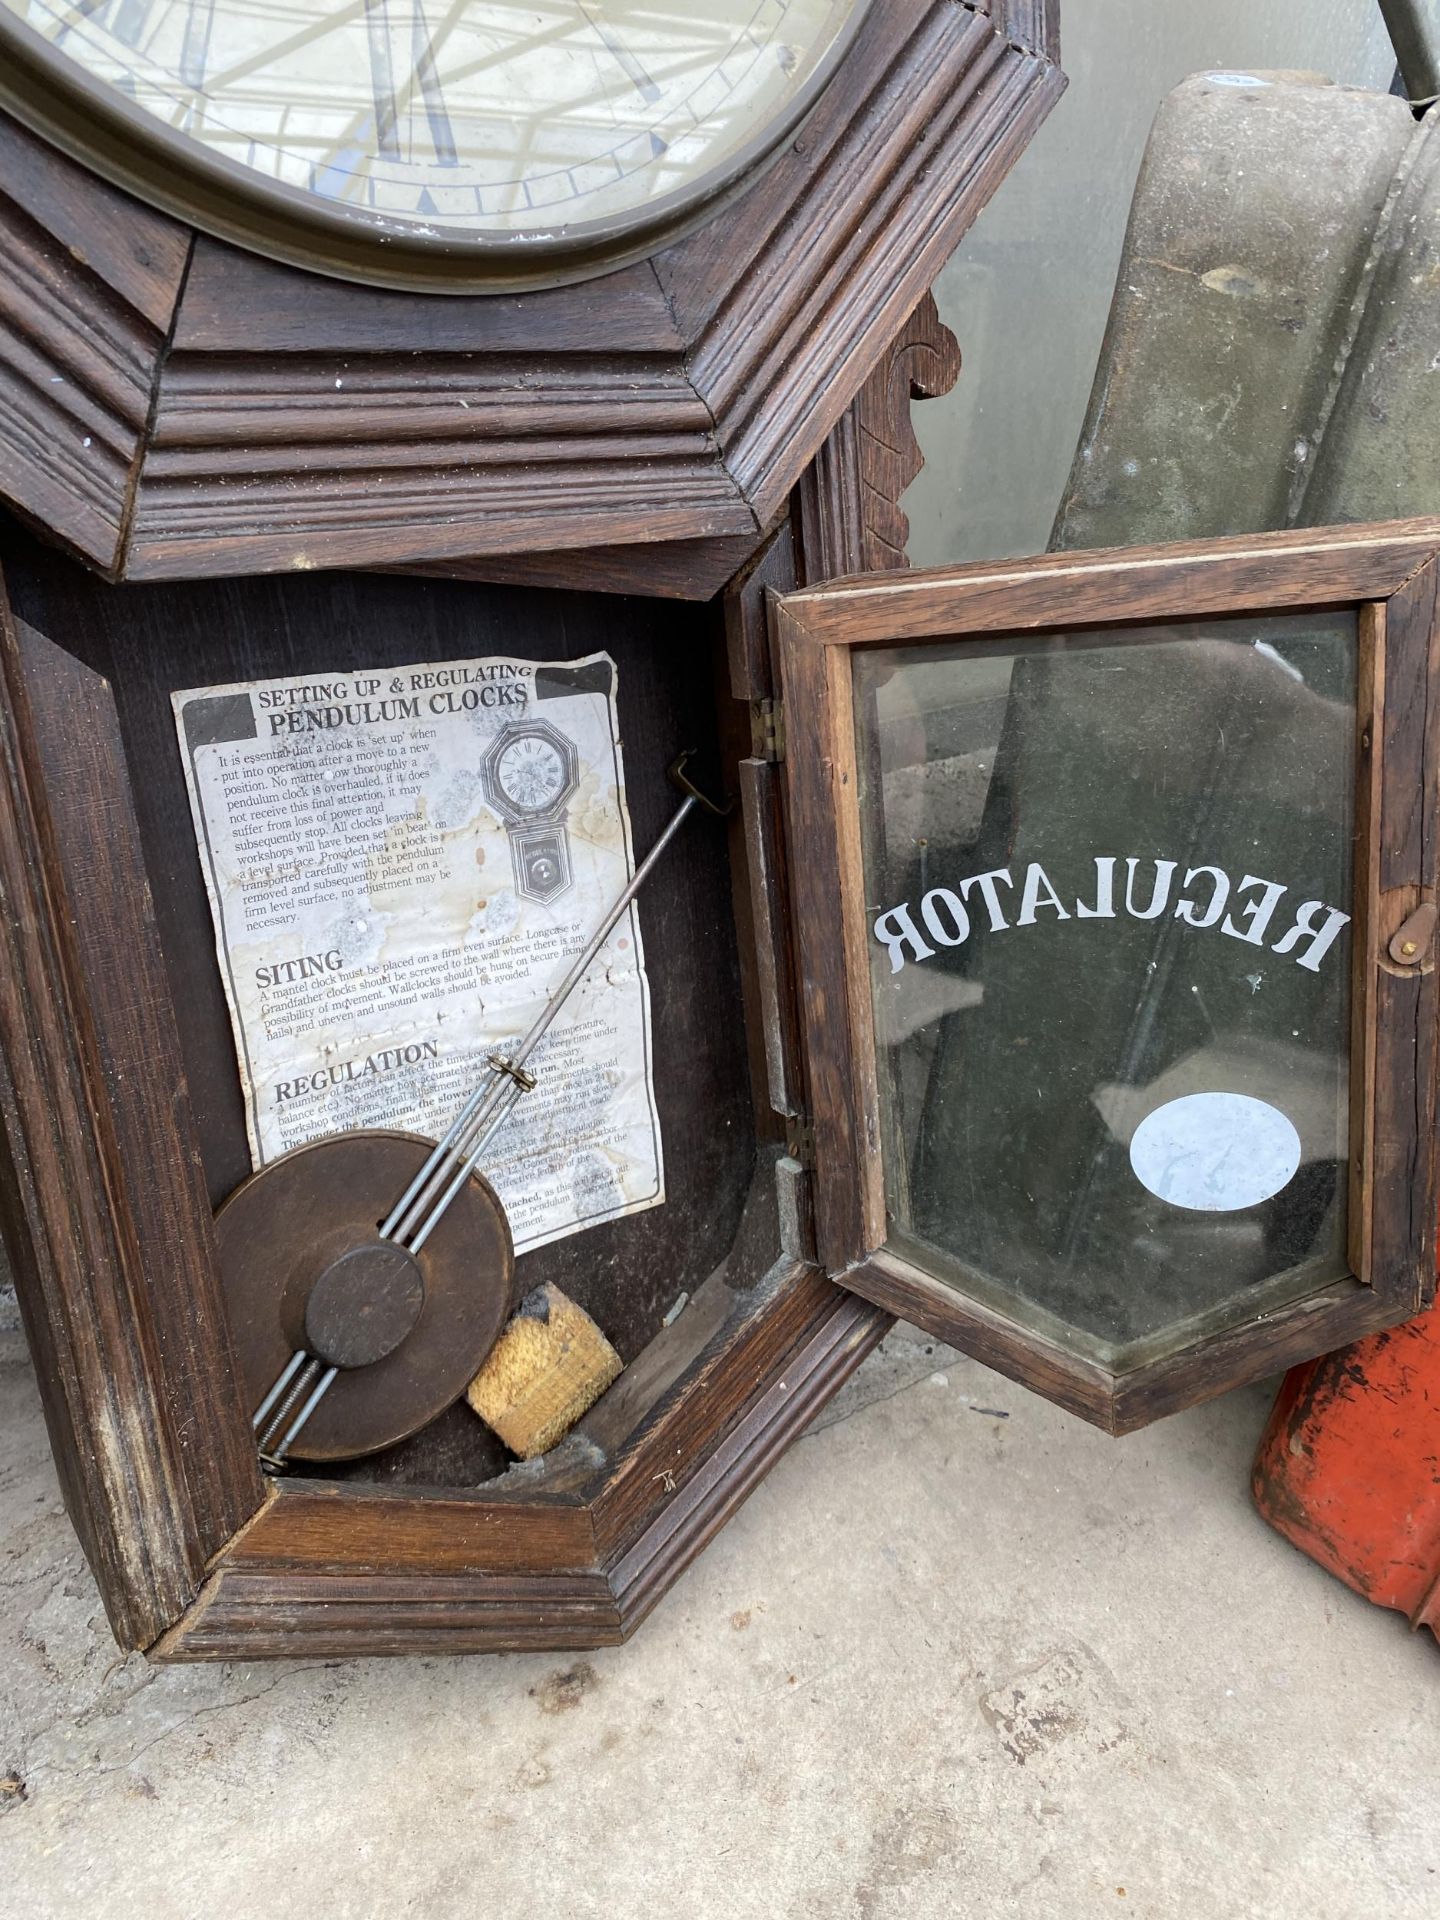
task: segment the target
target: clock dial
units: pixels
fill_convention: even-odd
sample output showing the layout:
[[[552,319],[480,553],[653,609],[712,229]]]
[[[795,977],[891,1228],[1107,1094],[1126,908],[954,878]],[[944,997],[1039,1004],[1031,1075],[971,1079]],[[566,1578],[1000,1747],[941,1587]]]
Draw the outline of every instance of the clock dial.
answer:
[[[535,735],[522,735],[511,742],[499,755],[495,769],[497,782],[501,790],[517,808],[527,812],[541,812],[553,805],[561,795],[567,781],[567,770],[559,752],[549,740]]]
[[[564,0],[71,0],[0,0],[5,37],[34,57],[38,35],[53,78],[99,92],[182,161],[253,194],[295,196],[411,243],[487,244],[552,251],[569,237],[645,227],[705,201],[758,161],[813,100],[863,12],[865,0]],[[26,112],[18,80],[6,101]]]

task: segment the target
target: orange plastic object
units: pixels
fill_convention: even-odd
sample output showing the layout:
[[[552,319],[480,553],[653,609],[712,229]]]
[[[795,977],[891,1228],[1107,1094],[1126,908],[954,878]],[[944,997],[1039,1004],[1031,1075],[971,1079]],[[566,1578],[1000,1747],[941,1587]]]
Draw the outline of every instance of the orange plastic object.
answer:
[[[1372,1602],[1404,1612],[1415,1627],[1428,1626],[1440,1637],[1440,1311],[1438,1307],[1412,1321],[1292,1370],[1286,1378],[1257,1454],[1252,1491],[1262,1516],[1291,1542]]]

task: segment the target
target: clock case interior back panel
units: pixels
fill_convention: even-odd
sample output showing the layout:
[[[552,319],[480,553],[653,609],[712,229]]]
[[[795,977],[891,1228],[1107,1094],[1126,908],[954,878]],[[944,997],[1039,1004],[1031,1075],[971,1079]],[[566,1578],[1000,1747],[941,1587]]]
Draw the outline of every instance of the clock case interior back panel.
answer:
[[[245,256],[133,203],[8,124],[0,225],[8,325],[0,341],[0,432],[9,502],[44,538],[6,527],[7,616],[0,709],[0,1098],[8,1147],[2,1210],[63,1484],[119,1641],[171,1659],[590,1645],[624,1638],[885,1330],[889,1316],[828,1282],[816,1265],[765,593],[903,560],[901,493],[918,468],[908,401],[952,384],[959,358],[923,289],[1061,87],[1047,16],[908,4],[876,10],[795,151],[673,254],[587,285],[513,298],[419,298],[342,285]],[[554,660],[603,648],[615,656],[635,847],[643,852],[674,805],[662,769],[680,746],[701,748],[703,775],[745,802],[726,826],[697,820],[642,902],[669,1195],[666,1206],[527,1255],[526,1286],[550,1277],[591,1310],[627,1362],[620,1380],[554,1455],[518,1470],[463,1408],[385,1456],[271,1482],[259,1475],[216,1279],[212,1209],[248,1171],[233,1050],[169,713],[171,690],[269,674],[503,653]]]

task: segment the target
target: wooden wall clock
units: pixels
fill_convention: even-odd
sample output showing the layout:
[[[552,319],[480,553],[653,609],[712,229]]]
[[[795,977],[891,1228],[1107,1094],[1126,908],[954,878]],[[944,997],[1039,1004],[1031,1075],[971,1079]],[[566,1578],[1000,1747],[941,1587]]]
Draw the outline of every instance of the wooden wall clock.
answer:
[[[455,15],[384,0],[300,31],[260,0],[0,13],[0,485],[9,504],[0,739],[0,1031],[4,1225],[66,1496],[120,1642],[170,1659],[598,1644],[627,1634],[890,1322],[884,1311],[831,1284],[814,1258],[811,1161],[765,593],[903,559],[900,493],[918,466],[907,403],[953,382],[959,362],[925,289],[1064,84],[1047,0],[768,0],[691,12],[577,4],[513,11],[478,0]],[[698,789],[744,800],[726,826],[695,816],[606,951],[600,975],[631,1023],[625,1044],[596,1054],[591,1002],[553,1040],[566,1094],[524,1136],[525,1185],[463,1186],[496,1322],[566,1296],[617,1349],[620,1377],[563,1441],[523,1467],[464,1403],[411,1431],[415,1382],[402,1376],[441,1284],[442,1246],[385,1256],[361,1356],[315,1302],[344,1294],[343,1231],[379,1238],[394,1185],[325,1183],[262,1209],[278,1355],[384,1372],[400,1411],[361,1437],[338,1384],[282,1475],[261,1475],[253,1426],[258,1340],[225,1279],[235,1194],[317,1138],[362,1136],[395,1172],[387,1083],[417,1103],[459,1090],[472,1030],[545,991],[679,804],[665,768],[687,746]],[[626,1129],[570,1154],[564,1127],[625,1098]],[[558,966],[515,962],[517,927]]]

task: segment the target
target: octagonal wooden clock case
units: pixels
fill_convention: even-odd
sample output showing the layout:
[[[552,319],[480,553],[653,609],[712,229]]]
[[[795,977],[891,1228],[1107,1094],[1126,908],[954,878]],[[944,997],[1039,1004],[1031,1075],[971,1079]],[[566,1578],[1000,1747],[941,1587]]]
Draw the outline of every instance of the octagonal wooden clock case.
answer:
[[[190,0],[188,5],[0,8],[0,486],[8,503],[0,744],[0,1020],[5,1229],[67,1503],[121,1643],[173,1659],[597,1645],[627,1634],[890,1323],[818,1267],[766,592],[904,561],[899,495],[919,465],[907,405],[952,383],[959,361],[926,288],[1062,88],[1051,0],[755,0],[703,11],[580,4],[440,10],[379,0],[304,22],[260,0]],[[567,958],[603,905],[600,875],[632,872],[680,804],[665,771],[682,748],[695,790],[744,802],[723,825],[700,810],[651,877],[606,967],[645,980],[630,1041],[599,1067],[649,1102],[659,1192],[626,1188],[601,1137],[560,1207],[617,1183],[627,1201],[583,1231],[538,1231],[521,1203],[476,1202],[501,1304],[563,1294],[599,1326],[624,1368],[578,1427],[523,1466],[462,1401],[381,1451],[259,1470],[243,1318],[221,1275],[227,1202],[267,1157],[256,1054],[286,1021],[254,1038],[224,943],[225,850],[207,839],[200,788],[242,779],[260,711],[275,720],[267,772],[315,885],[377,852],[315,831],[292,787],[286,714],[378,717],[420,666],[429,697],[474,695],[478,749],[426,803],[439,837],[486,807],[495,841],[466,912],[530,915]],[[330,1042],[278,1088],[316,1103],[310,1133],[345,1132],[373,1110],[334,1104],[361,1070]],[[258,1212],[276,1261],[308,1258],[338,1198],[327,1182]],[[398,1255],[356,1380],[410,1352],[418,1284]],[[380,965],[353,913],[338,944],[261,956],[268,982]],[[258,917],[286,866],[274,842],[233,884]],[[382,851],[418,899],[433,853],[401,837]],[[365,1074],[444,1054],[419,1032],[366,1058]],[[316,1308],[285,1339],[358,1359]],[[481,713],[506,674],[554,704]],[[394,797],[405,750],[384,748],[364,778]]]

